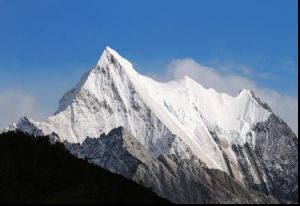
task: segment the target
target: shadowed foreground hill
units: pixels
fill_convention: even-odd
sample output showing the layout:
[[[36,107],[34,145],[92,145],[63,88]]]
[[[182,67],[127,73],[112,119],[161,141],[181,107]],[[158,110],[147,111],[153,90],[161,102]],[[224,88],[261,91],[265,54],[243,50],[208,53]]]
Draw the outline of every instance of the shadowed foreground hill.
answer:
[[[143,187],[118,175],[108,172],[83,160],[78,159],[65,150],[63,144],[58,143],[54,144],[50,144],[48,137],[43,137],[35,138],[20,132],[9,132],[0,134],[0,203],[167,203],[169,202],[159,197],[154,193]]]

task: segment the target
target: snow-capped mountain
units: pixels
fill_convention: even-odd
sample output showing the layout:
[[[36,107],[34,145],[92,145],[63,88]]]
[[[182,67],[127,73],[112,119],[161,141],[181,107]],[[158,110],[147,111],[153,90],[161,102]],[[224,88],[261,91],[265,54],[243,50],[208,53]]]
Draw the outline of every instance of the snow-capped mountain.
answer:
[[[17,129],[36,135],[52,135],[53,139],[64,142],[71,153],[109,170],[153,188],[160,195],[176,202],[188,202],[192,203],[205,202],[204,197],[194,198],[203,190],[199,189],[185,193],[184,189],[192,190],[186,185],[199,182],[199,188],[203,188],[203,181],[210,179],[220,179],[213,171],[221,171],[218,175],[225,176],[231,184],[235,184],[252,194],[242,198],[242,193],[227,199],[220,195],[220,202],[224,201],[229,203],[231,198],[243,202],[269,202],[269,198],[259,198],[252,190],[276,197],[281,202],[298,201],[298,139],[285,122],[275,115],[267,105],[262,103],[254,93],[248,90],[242,90],[235,98],[223,93],[219,93],[212,89],[206,89],[189,77],[164,83],[157,82],[136,72],[130,62],[123,58],[115,51],[107,47],[101,56],[95,68],[85,74],[75,88],[65,93],[59,103],[59,107],[56,113],[43,122],[37,122],[25,117],[7,129]],[[106,136],[112,130],[121,126],[131,138],[125,142],[131,142],[118,149],[114,143],[118,145],[111,134]],[[203,173],[207,174],[205,178],[199,178]],[[224,183],[224,187],[230,191],[229,186]],[[213,185],[206,194],[211,194]],[[122,139],[123,133],[116,136]],[[177,187],[176,191],[171,192],[173,187]],[[219,185],[219,192],[224,192]]]

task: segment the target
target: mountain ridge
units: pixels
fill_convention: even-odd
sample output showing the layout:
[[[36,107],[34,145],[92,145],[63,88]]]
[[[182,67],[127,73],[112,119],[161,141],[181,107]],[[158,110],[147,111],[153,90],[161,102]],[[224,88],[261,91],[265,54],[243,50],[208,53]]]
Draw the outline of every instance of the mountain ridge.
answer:
[[[298,163],[297,157],[298,151],[294,142],[288,140],[294,138],[295,134],[284,131],[289,129],[287,125],[273,117],[272,110],[264,103],[250,90],[242,90],[235,98],[223,93],[219,93],[212,89],[206,89],[189,77],[164,83],[158,82],[137,73],[130,62],[123,58],[115,51],[107,47],[94,68],[86,73],[75,87],[64,94],[60,101],[58,111],[44,122],[36,122],[28,118],[24,118],[7,129],[18,129],[36,135],[52,135],[56,141],[67,142],[73,144],[83,144],[87,138],[99,138],[101,134],[107,134],[112,130],[121,126],[127,131],[141,144],[152,159],[153,164],[160,157],[177,151],[181,154],[176,159],[175,164],[182,162],[188,162],[193,165],[193,156],[201,162],[200,167],[221,170],[251,190],[257,190],[266,194],[270,191],[274,193],[272,175],[276,175],[278,179],[288,180],[288,174],[280,174],[281,168],[286,168],[293,175],[287,183],[286,188],[294,187],[298,169],[284,165],[280,158],[275,160],[278,168],[273,169],[273,165],[264,166],[255,162],[260,161],[272,162],[272,158],[265,158],[266,152],[257,145],[258,140],[266,145],[266,151],[270,149],[270,145],[264,140],[275,137],[269,137],[270,132],[278,137],[273,143],[277,145],[282,142],[290,142],[284,148],[281,154],[274,152],[275,156],[280,155],[289,161]],[[106,158],[101,151],[97,150],[101,158]],[[279,127],[267,127],[276,122]],[[259,129],[261,124],[270,130]],[[192,197],[185,197],[186,202],[190,201]],[[162,190],[158,189],[157,193],[162,195]],[[120,172],[123,168],[119,169],[112,172]],[[157,182],[163,181],[157,177]],[[90,149],[95,148],[90,144]],[[121,174],[126,176],[125,171]]]

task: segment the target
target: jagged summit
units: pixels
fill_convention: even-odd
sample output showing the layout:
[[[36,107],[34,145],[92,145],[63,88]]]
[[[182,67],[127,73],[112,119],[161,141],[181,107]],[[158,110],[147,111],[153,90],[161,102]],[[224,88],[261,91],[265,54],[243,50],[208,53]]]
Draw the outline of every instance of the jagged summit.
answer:
[[[177,88],[186,87],[198,87],[202,90],[206,90],[211,91],[207,93],[213,93],[219,95],[228,96],[226,97],[231,98],[231,96],[227,94],[223,93],[219,93],[212,88],[206,89],[201,85],[188,76],[185,76],[181,79],[175,80],[168,82],[160,83],[162,82],[156,82],[149,78],[139,74],[135,71],[131,63],[122,57],[114,50],[107,46],[104,50],[96,65],[93,69],[89,71],[82,77],[80,82],[76,86],[76,87],[68,91],[61,99],[59,104],[59,108],[56,113],[64,110],[67,106],[71,104],[83,87],[92,89],[96,88],[90,85],[96,82],[100,82],[103,78],[100,76],[104,76],[113,78],[113,76],[123,73],[122,75],[127,77],[136,87],[136,89],[140,89],[141,93],[146,93],[145,89],[153,89],[149,87],[153,87],[164,88],[179,87]],[[239,95],[234,98],[238,98],[242,96],[245,98],[252,98],[252,93],[248,90],[241,90]],[[152,84],[153,85],[147,86],[145,82]],[[144,87],[141,89],[139,88]]]
[[[73,103],[74,99],[78,98],[79,94],[82,90],[90,89],[92,90],[96,88],[92,88],[96,82],[98,82],[102,80],[104,76],[108,77],[109,74],[113,75],[119,72],[125,73],[132,72],[130,73],[136,72],[132,68],[131,63],[124,59],[114,50],[107,46],[104,50],[94,68],[85,73],[81,78],[78,84],[72,89],[66,92],[60,100],[58,109],[56,114],[64,110],[72,103]]]
[[[117,63],[115,62],[119,60],[118,59],[115,51],[110,48],[111,47],[106,46],[106,47],[103,52],[98,61],[97,65],[101,67],[101,66],[105,66],[111,63]]]
[[[114,50],[107,46],[106,47],[97,63],[98,68],[104,68],[108,69],[112,67],[117,67],[120,69],[124,69],[128,72],[135,72],[131,63],[122,57]],[[95,68],[96,70],[97,68],[97,67]]]

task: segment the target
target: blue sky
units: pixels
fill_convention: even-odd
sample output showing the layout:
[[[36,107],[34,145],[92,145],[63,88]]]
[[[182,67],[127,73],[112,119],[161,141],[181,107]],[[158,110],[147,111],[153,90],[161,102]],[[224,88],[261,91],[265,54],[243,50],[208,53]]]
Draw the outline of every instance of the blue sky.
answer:
[[[29,94],[38,100],[41,106],[53,112],[57,106],[57,101],[64,92],[75,84],[83,73],[95,64],[105,46],[108,45],[133,62],[137,70],[142,73],[154,76],[164,75],[168,64],[175,59],[190,58],[203,65],[212,67],[222,75],[238,75],[253,81],[258,88],[268,88],[292,98],[297,98],[298,72],[298,2],[294,0],[163,0],[116,0],[112,1],[90,0],[86,1],[66,0],[0,0],[0,93],[11,89]]]

